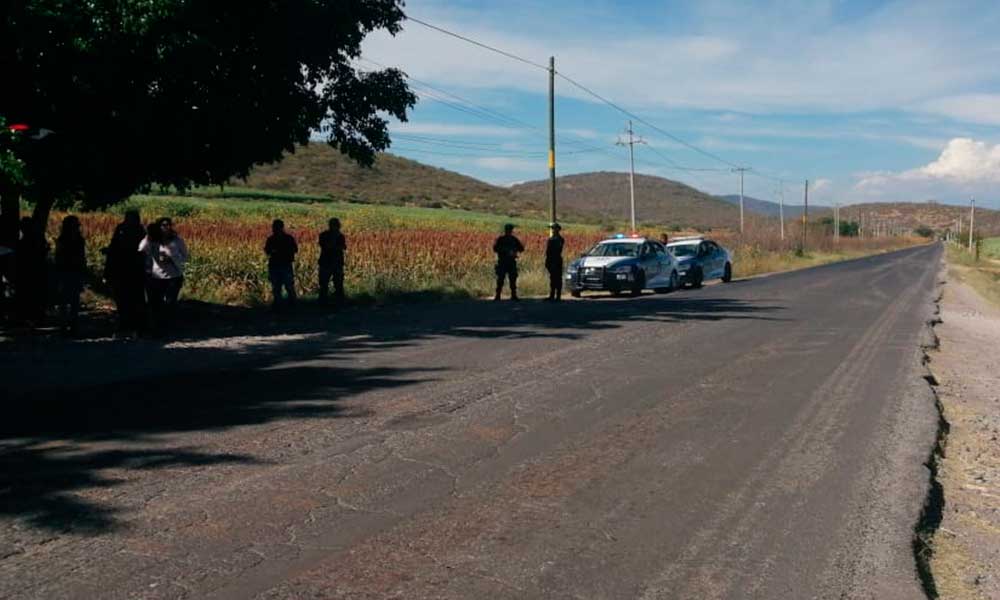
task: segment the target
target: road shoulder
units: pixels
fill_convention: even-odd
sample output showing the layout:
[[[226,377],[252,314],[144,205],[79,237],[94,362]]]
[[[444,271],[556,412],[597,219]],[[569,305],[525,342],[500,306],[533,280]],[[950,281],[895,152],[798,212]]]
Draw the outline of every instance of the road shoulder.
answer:
[[[990,304],[968,285],[951,275],[941,298],[941,322],[936,329],[940,344],[938,351],[932,353],[930,367],[939,385],[937,389],[944,417],[949,425],[944,454],[938,459],[937,478],[943,489],[944,502],[941,521],[932,543],[931,569],[939,597],[961,599],[1000,598],[1000,577],[995,568],[1000,562],[1000,417],[1000,358],[995,349],[1000,337],[1000,309]]]

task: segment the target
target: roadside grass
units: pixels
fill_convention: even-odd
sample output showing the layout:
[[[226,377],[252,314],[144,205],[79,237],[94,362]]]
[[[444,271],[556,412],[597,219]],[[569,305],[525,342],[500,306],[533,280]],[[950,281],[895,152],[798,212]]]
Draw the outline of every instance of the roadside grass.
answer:
[[[525,296],[540,296],[548,292],[548,277],[543,265],[548,222],[537,218],[517,218],[457,209],[375,205],[335,201],[326,197],[239,189],[214,190],[200,189],[184,196],[157,194],[136,196],[103,212],[79,214],[87,240],[88,261],[96,281],[100,281],[104,259],[100,252],[126,209],[138,209],[146,223],[160,216],[171,216],[191,251],[183,294],[185,298],[219,304],[255,306],[269,302],[270,292],[263,246],[273,219],[281,218],[299,243],[295,283],[303,297],[317,294],[318,235],[330,217],[340,217],[348,241],[347,290],[354,303],[370,303],[488,297],[495,291],[493,241],[506,222],[514,222],[527,249],[520,262],[519,292]],[[883,238],[876,240],[843,239],[836,245],[831,238],[816,235],[807,253],[797,254],[792,236],[782,241],[776,232],[760,229],[744,236],[721,230],[710,235],[734,253],[734,276],[741,277],[807,267],[908,246],[919,242],[910,238]],[[564,222],[564,259],[568,262],[607,235],[608,227]],[[53,238],[65,213],[52,214],[49,231]],[[646,234],[658,238],[660,232],[650,231]]]
[[[949,244],[947,250],[947,258],[950,265],[949,271],[951,275],[968,284],[985,298],[994,304],[1000,306],[1000,238],[990,238],[982,241],[980,261],[976,261],[974,257],[962,246],[954,244]]]

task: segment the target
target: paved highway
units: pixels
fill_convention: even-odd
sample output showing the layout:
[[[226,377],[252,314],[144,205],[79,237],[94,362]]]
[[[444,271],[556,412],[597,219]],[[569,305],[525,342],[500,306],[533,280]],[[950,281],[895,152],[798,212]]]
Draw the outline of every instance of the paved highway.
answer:
[[[922,375],[920,343],[931,311],[941,249],[927,246],[872,258],[668,295],[549,303],[464,303],[352,312],[348,323],[279,338],[252,348],[98,346],[61,365],[68,370],[99,354],[112,364],[125,351],[153,366],[95,376],[96,367],[40,383],[13,387],[0,445],[0,598],[407,598],[921,598],[910,542],[928,484],[924,462],[936,434],[937,414]]]

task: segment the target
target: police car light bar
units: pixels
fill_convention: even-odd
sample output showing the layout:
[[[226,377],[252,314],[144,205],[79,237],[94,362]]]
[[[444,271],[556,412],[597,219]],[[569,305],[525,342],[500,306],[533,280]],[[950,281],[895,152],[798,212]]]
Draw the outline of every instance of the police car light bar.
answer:
[[[614,239],[624,239],[625,237],[626,236],[622,233],[617,233],[616,235],[615,233]]]

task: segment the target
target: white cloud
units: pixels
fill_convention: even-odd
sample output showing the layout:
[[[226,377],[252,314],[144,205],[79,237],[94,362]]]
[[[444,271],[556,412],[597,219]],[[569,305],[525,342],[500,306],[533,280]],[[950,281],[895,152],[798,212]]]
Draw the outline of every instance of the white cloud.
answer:
[[[546,172],[547,167],[544,160],[530,160],[517,158],[503,157],[481,157],[473,160],[474,164],[482,168],[500,171],[512,171],[525,172],[536,171],[540,173],[539,177]]]
[[[559,129],[557,133],[568,134],[581,138],[590,140],[597,139],[604,137],[598,132],[592,129],[572,128],[567,129]]]
[[[913,107],[917,110],[936,110],[992,119],[988,108],[963,109],[947,97],[995,80],[1000,47],[992,38],[996,19],[989,14],[970,19],[973,8],[935,2],[892,2],[860,19],[839,22],[826,4],[815,10],[791,7],[787,2],[753,3],[753,10],[741,11],[738,3],[725,2],[726,10],[704,10],[686,30],[698,35],[658,34],[650,26],[623,36],[613,28],[558,27],[542,37],[518,20],[491,19],[427,6],[418,15],[442,26],[542,64],[554,54],[557,69],[596,91],[636,107],[693,107],[745,113],[796,110],[855,112]],[[543,94],[548,90],[546,73],[412,23],[396,38],[376,32],[365,41],[364,54],[387,64],[398,65],[415,77],[458,88],[506,88]],[[588,98],[564,81],[557,81],[557,94]]]
[[[996,194],[996,186],[1000,181],[1000,146],[967,138],[955,138],[950,141],[938,157],[928,164],[899,172],[876,172],[859,174],[853,192],[863,199],[916,200],[931,198],[949,200],[961,199],[971,195],[989,198]]]
[[[924,102],[916,107],[919,110],[937,115],[945,116],[954,120],[987,125],[1000,125],[1000,94],[969,94],[967,95],[949,96]]]
[[[833,182],[831,179],[825,178],[817,178],[812,184],[812,191],[817,194],[829,191],[832,186]]]
[[[509,128],[496,126],[451,124],[428,122],[416,123],[408,122],[391,125],[391,132],[432,135],[453,136],[473,135],[478,136],[502,136],[507,137],[523,135],[521,131]]]

